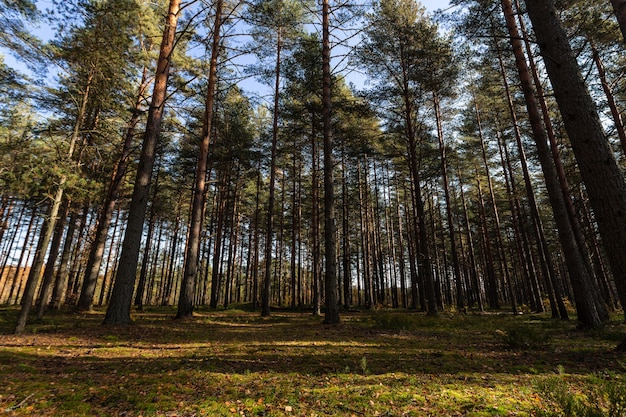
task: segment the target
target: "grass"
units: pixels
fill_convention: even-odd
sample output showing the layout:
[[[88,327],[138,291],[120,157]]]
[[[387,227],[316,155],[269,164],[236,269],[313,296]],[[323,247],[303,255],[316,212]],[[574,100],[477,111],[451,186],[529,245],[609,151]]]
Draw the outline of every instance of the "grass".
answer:
[[[151,309],[135,316],[136,325],[120,327],[102,326],[102,311],[85,315],[55,314],[27,327],[27,333],[20,336],[9,335],[18,311],[13,308],[0,309],[0,416],[447,416],[562,416],[574,400],[581,408],[590,403],[604,414],[582,414],[578,415],[609,415],[611,409],[618,409],[626,391],[621,389],[626,370],[623,355],[613,349],[625,328],[617,319],[601,331],[578,331],[574,322],[555,321],[541,315],[515,316],[508,314],[426,316],[415,312],[353,312],[343,314],[340,326],[326,326],[308,313],[277,311],[267,319],[243,308],[224,311],[200,310],[192,320],[174,322],[172,309]]]

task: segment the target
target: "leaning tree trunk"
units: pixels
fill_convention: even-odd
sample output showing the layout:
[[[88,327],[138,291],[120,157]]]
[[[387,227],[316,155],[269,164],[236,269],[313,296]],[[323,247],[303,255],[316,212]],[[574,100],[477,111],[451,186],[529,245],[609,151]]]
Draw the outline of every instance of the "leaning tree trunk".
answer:
[[[217,0],[215,8],[215,18],[213,30],[212,49],[209,71],[209,75],[202,130],[202,135],[199,148],[199,154],[197,164],[189,230],[186,248],[184,269],[176,318],[180,319],[191,317],[193,313],[199,256],[200,242],[204,214],[206,194],[205,190],[207,173],[209,148],[214,105],[214,95],[217,78],[217,63],[220,47],[220,40],[221,24],[223,20],[222,12],[223,0]]]
[[[56,263],[61,246],[62,238],[64,233],[66,220],[71,203],[65,199],[61,209],[59,218],[56,224],[54,234],[51,242],[50,249],[44,270],[43,279],[40,292],[37,309],[37,319],[42,319],[44,314],[48,307],[48,301],[50,298],[54,284],[54,272]]]
[[[626,184],[623,173],[616,161],[599,118],[595,104],[582,77],[578,63],[557,14],[553,0],[528,0],[526,5],[542,55],[551,58],[544,61],[573,151],[596,218],[604,246],[620,297],[622,306],[626,305],[626,258],[624,254],[624,243],[626,239]],[[623,7],[623,1],[613,1],[619,16],[626,12]]]
[[[502,5],[514,52],[535,141],[556,223],[565,258],[575,294],[579,322],[585,326],[596,327],[601,325],[602,319],[597,301],[593,295],[597,290],[593,286],[572,229],[554,164],[548,144],[546,132],[541,117],[530,75],[529,69],[522,51],[523,45],[518,32],[513,11],[511,0],[502,0]],[[567,51],[561,49],[557,51],[545,50],[546,40],[555,36],[562,37],[555,42],[564,41],[569,50],[566,35],[554,13],[551,19],[549,10],[535,2],[527,1],[527,9],[535,8],[534,13],[541,13],[541,16],[533,15],[545,25],[535,32],[540,38],[541,29],[552,34],[539,41],[544,56],[559,56],[562,66],[567,59]],[[582,112],[577,107],[582,104],[581,97],[574,97],[569,91],[558,91],[557,84],[552,84],[567,127],[572,116],[582,118]],[[581,77],[579,86],[589,97],[589,110],[597,116],[593,102],[588,94]],[[626,216],[626,186],[620,172],[623,190],[624,210],[622,217]],[[560,106],[563,99],[562,93],[568,96],[566,100],[574,99],[577,103],[566,103],[565,110]],[[570,50],[568,51],[574,66],[569,68],[579,75],[577,63]],[[598,121],[601,137],[608,149],[608,143],[604,137]],[[545,59],[546,68],[553,66],[552,60]],[[573,146],[577,139],[571,137],[572,132],[568,129]],[[570,77],[567,84],[575,84],[575,80]],[[554,33],[554,25],[560,29],[560,33]],[[560,76],[570,75],[558,69]],[[562,85],[564,89],[575,89],[575,87]],[[581,164],[581,169],[585,178],[585,166]],[[578,138],[583,142],[589,142],[587,138]],[[626,237],[626,227],[622,226],[625,233],[621,236]],[[582,125],[577,125],[576,129],[583,129]],[[611,151],[608,155],[613,158]]]
[[[109,306],[105,315],[104,324],[131,324],[130,313],[142,235],[157,144],[164,112],[164,107],[167,96],[167,85],[172,55],[175,45],[176,28],[178,20],[181,0],[170,0],[168,12],[162,38],[155,79],[151,105],[149,109],[140,158],[128,215],[128,220],[117,272]]]
[[[145,91],[148,85],[147,69],[144,68],[138,94],[136,98],[130,121],[127,128],[120,156],[116,166],[111,176],[111,182],[101,208],[92,245],[90,249],[82,288],[77,305],[77,311],[87,311],[92,308],[95,291],[103,256],[108,235],[108,231],[112,218],[120,188],[129,162],[136,130],[135,129],[140,120],[142,102],[145,98]]]
[[[76,222],[78,215],[75,210],[71,213],[61,256],[60,265],[56,275],[55,283],[54,285],[50,307],[54,310],[59,310],[67,287],[70,257],[76,229]]]
[[[21,302],[21,308],[14,332],[16,334],[20,334],[24,331],[26,323],[39,282],[41,273],[50,241],[54,232],[58,214],[62,202],[67,180],[67,176],[63,173],[59,180],[56,193],[51,205],[48,221],[46,223],[46,228],[38,243],[38,247],[27,281],[25,290]],[[80,130],[86,111],[89,98],[89,93],[94,74],[92,73],[88,78],[69,143],[69,147],[65,159],[68,162],[72,160],[75,148],[79,138]]]
[[[541,81],[539,75],[525,27],[524,20],[520,14],[518,19],[520,29],[522,32],[529,62],[529,68],[536,86],[537,96],[537,100],[541,109],[553,159],[569,217],[572,229],[582,255],[583,260],[586,264],[589,272],[590,277],[594,277],[594,271],[591,261],[590,256],[578,217],[573,204],[571,192],[564,166],[560,155],[560,151],[555,134]],[[558,288],[555,277],[554,267],[550,265],[556,297],[563,318],[567,316]],[[593,296],[596,297],[602,320],[608,320],[608,312],[599,292]],[[624,130],[619,115],[615,121],[619,133],[621,131],[620,138],[624,137]],[[612,95],[608,94],[609,105],[613,111],[617,111],[614,102],[612,107],[611,102]],[[544,244],[544,252],[547,258],[551,263],[547,248],[547,244]],[[515,5],[517,12],[521,9],[519,4],[519,0],[515,0]],[[603,80],[603,87],[606,85],[605,80]]]
[[[559,62],[549,59],[545,60],[546,70],[551,81],[556,99],[590,200],[615,281],[620,294],[622,305],[626,305],[626,259],[623,250],[626,239],[626,184],[623,173],[617,163],[608,142],[593,101],[581,75],[575,56],[569,44],[564,30],[557,16],[553,0],[527,0],[527,8],[543,56],[549,57],[560,56]],[[622,5],[620,0],[620,12],[624,12]]]
[[[606,72],[602,61],[600,57],[599,52],[593,43],[594,42],[590,40],[593,60],[597,69],[603,90],[607,99],[607,103],[611,112],[614,124],[620,143],[623,152],[626,156],[626,129],[625,129],[621,114],[616,102],[615,97],[606,77]]]

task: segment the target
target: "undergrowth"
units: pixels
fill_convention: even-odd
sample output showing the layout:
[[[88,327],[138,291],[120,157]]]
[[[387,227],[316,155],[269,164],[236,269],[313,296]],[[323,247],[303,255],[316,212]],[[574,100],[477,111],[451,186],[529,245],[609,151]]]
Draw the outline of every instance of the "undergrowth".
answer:
[[[613,351],[615,335],[626,330],[621,322],[610,323],[605,330],[579,331],[574,323],[555,321],[543,315],[479,314],[429,316],[413,311],[344,312],[341,325],[327,326],[308,312],[273,310],[271,318],[263,318],[243,304],[227,310],[198,309],[194,319],[181,322],[172,319],[172,308],[150,308],[135,314],[133,326],[102,326],[103,310],[81,315],[65,312],[28,325],[25,335],[17,336],[9,334],[17,312],[9,307],[0,310],[0,378],[0,415],[17,416],[170,416],[472,416],[625,416],[626,392],[621,353]]]
[[[583,417],[626,417],[626,382],[621,374],[608,373],[603,375],[598,374],[590,376],[584,381],[577,384],[569,375],[557,375],[542,380],[535,385],[549,407],[549,410],[536,409],[536,415],[542,417],[556,417],[560,416]]]

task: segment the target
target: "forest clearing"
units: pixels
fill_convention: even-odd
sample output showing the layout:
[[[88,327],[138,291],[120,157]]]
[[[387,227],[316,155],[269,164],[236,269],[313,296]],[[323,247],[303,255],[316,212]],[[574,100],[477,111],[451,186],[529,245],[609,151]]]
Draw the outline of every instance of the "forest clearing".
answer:
[[[196,312],[192,320],[173,320],[174,308],[154,308],[134,315],[134,326],[102,326],[103,310],[88,314],[56,313],[33,325],[23,335],[0,335],[0,414],[10,416],[418,416],[624,416],[626,388],[624,355],[613,349],[626,330],[626,326],[616,319],[601,330],[577,330],[574,321],[553,320],[544,314],[513,315],[509,313],[440,315],[434,318],[418,312],[360,311],[345,312],[340,325],[324,325],[308,312],[277,311],[266,319],[242,305],[228,310]],[[9,332],[18,312],[13,307],[0,310],[0,331]]]

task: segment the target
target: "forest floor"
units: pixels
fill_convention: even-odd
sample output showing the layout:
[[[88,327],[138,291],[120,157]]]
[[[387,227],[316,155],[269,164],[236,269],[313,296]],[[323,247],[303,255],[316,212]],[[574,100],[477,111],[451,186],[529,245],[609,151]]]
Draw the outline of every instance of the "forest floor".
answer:
[[[27,326],[25,335],[10,335],[17,315],[16,307],[0,308],[0,416],[373,416],[505,416],[610,415],[621,416],[626,414],[626,355],[615,350],[626,329],[618,316],[602,330],[584,331],[576,329],[576,323],[553,320],[545,315],[480,314],[427,316],[414,312],[368,311],[344,313],[340,325],[327,326],[307,312],[274,311],[268,319],[240,308],[221,311],[200,310],[192,320],[173,321],[174,310],[165,307],[134,314],[135,325],[119,327],[101,325],[104,311],[82,314],[57,312]],[[598,414],[583,414],[593,409]]]

